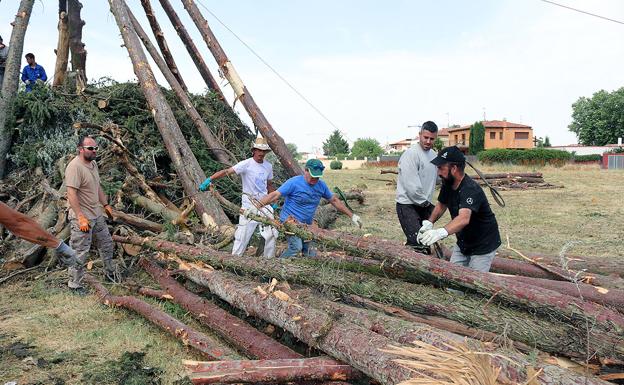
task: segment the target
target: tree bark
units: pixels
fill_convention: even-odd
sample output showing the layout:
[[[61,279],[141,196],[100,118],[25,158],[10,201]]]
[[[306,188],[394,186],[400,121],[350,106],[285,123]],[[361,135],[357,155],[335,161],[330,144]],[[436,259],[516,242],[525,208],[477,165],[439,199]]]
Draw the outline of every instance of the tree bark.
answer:
[[[21,0],[19,5],[10,39],[8,56],[6,62],[4,80],[0,86],[1,90],[0,101],[0,179],[4,179],[7,169],[7,157],[12,143],[13,131],[11,127],[7,128],[6,126],[9,116],[13,114],[12,109],[13,100],[17,93],[20,77],[20,67],[23,50],[24,40],[29,21],[32,11],[34,0]]]
[[[234,256],[205,247],[195,247],[147,238],[113,236],[114,241],[140,245],[160,251],[175,253],[193,260],[201,260],[216,266],[241,273],[265,277],[273,277],[295,283],[299,283],[327,291],[342,297],[355,294],[375,301],[391,304],[413,312],[444,317],[474,327],[507,336],[511,339],[545,351],[571,357],[585,359],[588,351],[602,357],[624,359],[624,343],[617,333],[598,333],[590,330],[590,347],[587,346],[587,329],[577,327],[567,318],[554,317],[547,319],[526,313],[514,307],[507,307],[470,293],[461,296],[426,285],[419,285],[331,268],[331,266],[320,266],[309,260],[287,260],[255,259]]]
[[[154,222],[129,214],[117,210],[113,210],[113,217],[114,221],[121,222],[129,225],[141,230],[147,230],[155,233],[159,233],[163,231],[163,225],[159,223]]]
[[[398,365],[395,361],[397,357],[384,351],[391,345],[396,345],[396,341],[360,326],[344,317],[337,317],[335,313],[301,305],[296,299],[283,292],[264,293],[257,288],[254,283],[250,283],[234,275],[200,267],[192,263],[188,264],[180,261],[179,266],[187,278],[200,285],[208,287],[212,293],[234,306],[245,311],[249,314],[263,319],[290,331],[293,335],[309,345],[319,349],[336,358],[348,363],[384,385],[396,384],[407,380],[416,374]],[[553,377],[553,372],[538,376],[537,382],[544,384],[606,384],[605,381],[560,370],[554,370],[559,375],[564,372],[565,376]],[[428,329],[422,334],[414,330],[419,339],[431,341],[432,345],[443,342],[444,338]],[[502,384],[518,383],[499,374],[498,378]],[[522,374],[516,373],[518,377]]]
[[[168,0],[160,0],[160,4],[164,9],[172,24],[186,48],[194,63],[208,88],[217,95],[220,100],[227,104],[227,100],[225,98],[219,85],[214,78],[200,53],[176,12]]]
[[[214,342],[204,334],[196,331],[178,320],[146,303],[132,296],[112,296],[105,287],[89,274],[85,274],[85,281],[96,290],[99,301],[108,306],[119,306],[136,312],[178,339],[185,345],[194,348],[207,357],[214,360],[220,360],[227,356],[229,352],[214,346]]]
[[[174,92],[175,92],[189,117],[217,160],[225,165],[230,166],[235,164],[234,160],[230,157],[229,153],[224,147],[222,143],[215,137],[198,112],[180,83],[162,58],[137,20],[128,7],[128,13],[135,31],[150,55],[161,71]],[[143,2],[147,0],[140,0]]]
[[[150,25],[165,63],[167,67],[173,75],[184,92],[188,92],[187,87],[181,75],[169,48],[165,38],[151,6],[150,0],[140,0]],[[137,29],[135,25],[135,30]]]
[[[189,377],[193,384],[236,383],[280,383],[304,381],[328,381],[347,380],[359,377],[358,373],[348,365],[342,364],[330,358],[314,357],[315,358],[280,359],[248,361],[192,362],[185,362]]]
[[[200,32],[203,38],[218,64],[220,69],[228,80],[235,92],[237,99],[240,99],[243,105],[254,123],[255,127],[260,131],[272,150],[278,158],[284,168],[290,176],[303,175],[303,171],[288,149],[284,141],[275,131],[255,102],[253,98],[237,73],[233,65],[230,61],[211,30],[206,19],[204,18],[193,0],[182,0],[183,5],[193,20]]]
[[[292,358],[301,358],[302,356],[294,351],[262,333],[246,322],[232,315],[226,311],[204,299],[188,291],[174,279],[169,276],[166,271],[142,257],[139,263],[159,284],[171,298],[170,299],[197,317],[200,322],[208,327],[242,352],[252,357],[263,359]]]
[[[68,65],[69,51],[69,37],[68,20],[66,0],[60,0],[58,28],[59,33],[56,54],[56,59],[54,77],[53,86],[56,87],[62,85],[65,79]]]
[[[140,42],[133,30],[126,8],[125,3],[121,0],[108,0],[122,35],[126,47],[133,63],[134,69],[142,89],[151,108],[157,125],[177,174],[186,193],[195,203],[195,208],[202,221],[207,227],[218,228],[232,225],[218,203],[207,193],[200,193],[197,189],[206,177],[183,135],[171,109],[159,89],[141,46]]]
[[[82,41],[82,30],[85,24],[85,21],[81,19],[81,10],[83,6],[79,0],[68,0],[68,15],[69,37],[69,46],[71,53],[72,70],[77,72],[79,77],[86,83],[87,78],[86,71],[86,62],[87,52],[85,49],[85,45]]]

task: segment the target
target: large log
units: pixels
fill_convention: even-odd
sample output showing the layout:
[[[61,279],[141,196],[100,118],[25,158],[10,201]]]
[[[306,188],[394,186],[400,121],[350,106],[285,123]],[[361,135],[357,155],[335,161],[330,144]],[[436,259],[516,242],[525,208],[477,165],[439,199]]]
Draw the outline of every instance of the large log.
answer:
[[[29,21],[32,11],[34,0],[21,0],[19,6],[14,22],[9,44],[10,47],[6,61],[5,72],[3,81],[0,87],[0,179],[4,179],[7,169],[7,157],[12,143],[13,133],[13,127],[6,126],[9,116],[13,114],[12,110],[13,100],[17,93],[19,83],[24,40]]]
[[[163,58],[166,65],[173,75],[182,89],[186,92],[188,91],[187,87],[180,73],[163,33],[157,20],[151,5],[150,0],[140,0],[147,18],[154,35]]]
[[[219,99],[227,103],[220,87],[212,75],[207,65],[181,20],[168,0],[160,0],[161,5],[186,48],[193,62],[197,68],[208,88],[217,95]]]
[[[200,322],[214,331],[245,354],[257,358],[266,359],[289,358],[301,358],[302,356],[294,351],[262,333],[246,322],[234,316],[212,303],[188,291],[174,279],[169,276],[167,272],[148,260],[142,258],[139,263],[159,284],[171,298],[175,302],[197,317]]]
[[[234,256],[205,247],[195,247],[147,238],[113,236],[114,241],[140,245],[160,251],[172,252],[192,260],[202,260],[216,267],[220,267],[236,272],[265,277],[272,277],[325,290],[339,296],[343,297],[355,294],[379,302],[388,303],[413,312],[444,317],[474,327],[507,336],[511,339],[545,351],[582,359],[586,358],[588,350],[602,357],[624,358],[624,343],[619,336],[612,333],[596,333],[573,324],[566,318],[561,319],[554,317],[547,319],[530,314],[513,307],[508,307],[477,295],[468,293],[462,296],[426,285],[420,285],[368,275],[333,269],[329,266],[322,267],[310,265],[310,261],[258,259]],[[587,335],[589,331],[591,346],[587,346]]]
[[[185,263],[178,260],[179,267],[186,277],[196,283],[209,288],[211,292],[232,305],[250,314],[282,327],[304,342],[350,364],[383,384],[395,384],[406,380],[417,373],[412,373],[396,363],[396,356],[386,350],[391,344],[396,346],[393,340],[350,321],[347,317],[337,317],[334,312],[303,306],[283,291],[265,292],[250,282],[228,273],[220,272],[191,263]],[[556,369],[552,372],[542,371],[533,382],[544,384],[607,384],[601,380]],[[445,340],[430,330],[421,336],[420,330],[414,333],[417,337],[433,342],[425,344],[434,346]],[[501,375],[502,371],[497,376],[501,384],[519,383]],[[520,377],[523,372],[517,371],[514,378]],[[491,360],[487,365],[496,367]],[[465,341],[456,343],[464,345]],[[428,375],[436,375],[430,371]]]
[[[153,73],[142,49],[141,44],[132,27],[125,3],[121,0],[109,0],[111,11],[114,15],[125,44],[133,64],[134,70],[144,94],[153,113],[156,124],[162,136],[170,158],[186,194],[195,202],[195,209],[206,226],[218,228],[224,226],[230,226],[231,224],[218,202],[207,193],[200,193],[196,190],[206,177],[183,135],[172,111],[157,84]]]
[[[261,360],[253,361],[248,360],[244,361],[199,362],[189,361],[183,362],[189,373],[188,377],[195,384],[236,383],[282,383],[304,381],[332,381],[353,379],[358,377],[358,373],[348,365],[342,364],[332,359],[320,357],[312,358],[286,359]]]
[[[71,56],[72,70],[77,72],[82,81],[86,82],[87,78],[86,71],[86,60],[87,52],[85,49],[85,45],[82,41],[82,30],[85,24],[85,21],[81,19],[81,10],[83,6],[79,0],[68,0],[68,17],[69,39],[69,45]]]
[[[214,341],[202,333],[198,332],[181,322],[160,310],[135,297],[129,296],[114,296],[109,293],[107,289],[92,276],[87,273],[84,278],[87,283],[96,290],[99,301],[108,306],[119,306],[136,312],[178,339],[185,345],[189,346],[197,350],[208,358],[215,360],[223,359],[230,353],[218,347],[214,346]]]
[[[215,137],[198,112],[184,89],[165,62],[162,58],[137,20],[128,7],[128,13],[130,17],[135,31],[143,43],[146,49],[177,96],[189,117],[204,140],[210,150],[218,161],[229,166],[236,163],[229,154],[231,153],[224,148],[223,144]]]
[[[66,77],[69,55],[69,31],[68,26],[67,5],[66,0],[61,0],[59,3],[59,10],[58,33],[59,33],[56,54],[56,59],[53,86],[56,87],[62,85]]]
[[[203,16],[193,0],[182,0],[183,5],[199,30],[203,38],[218,64],[220,69],[229,82],[235,92],[236,96],[241,102],[251,118],[257,130],[261,132],[264,137],[284,168],[290,176],[301,175],[303,171],[287,147],[283,139],[277,134],[260,109],[237,73],[233,65],[227,56],[210,28],[207,21]]]

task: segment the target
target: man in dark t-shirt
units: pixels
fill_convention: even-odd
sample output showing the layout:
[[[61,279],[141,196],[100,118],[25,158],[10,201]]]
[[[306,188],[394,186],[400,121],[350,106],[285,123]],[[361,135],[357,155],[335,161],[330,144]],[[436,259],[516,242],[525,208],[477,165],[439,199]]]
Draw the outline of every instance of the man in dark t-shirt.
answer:
[[[456,234],[457,243],[452,250],[451,262],[484,272],[488,272],[497,249],[501,243],[497,222],[484,192],[481,187],[464,172],[466,162],[463,154],[455,145],[444,149],[430,162],[437,166],[438,173],[443,183],[438,197],[438,201],[428,221],[424,221],[419,234],[419,241],[426,245],[430,245],[452,234]],[[433,230],[433,223],[443,215],[448,207],[452,220],[446,226]]]

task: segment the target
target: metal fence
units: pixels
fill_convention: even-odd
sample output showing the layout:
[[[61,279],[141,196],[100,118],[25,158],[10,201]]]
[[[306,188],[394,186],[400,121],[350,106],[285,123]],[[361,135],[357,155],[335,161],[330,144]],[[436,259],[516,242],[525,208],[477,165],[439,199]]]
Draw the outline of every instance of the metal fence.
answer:
[[[607,157],[608,161],[607,168],[610,169],[624,169],[624,155],[608,155]]]

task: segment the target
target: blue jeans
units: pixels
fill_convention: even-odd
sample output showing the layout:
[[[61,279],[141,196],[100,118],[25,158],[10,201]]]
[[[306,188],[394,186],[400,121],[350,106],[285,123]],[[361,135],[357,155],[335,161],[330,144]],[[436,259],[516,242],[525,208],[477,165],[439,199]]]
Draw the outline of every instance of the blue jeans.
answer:
[[[316,250],[314,246],[314,242],[310,241],[304,241],[299,237],[292,235],[287,237],[288,248],[282,253],[281,257],[285,258],[298,256],[301,251],[305,257],[316,257]]]

